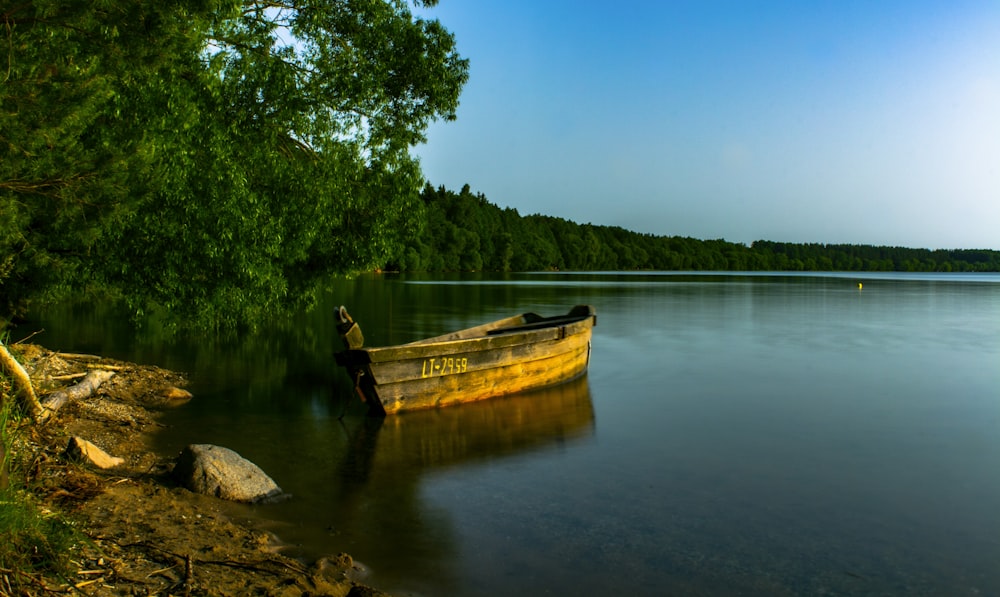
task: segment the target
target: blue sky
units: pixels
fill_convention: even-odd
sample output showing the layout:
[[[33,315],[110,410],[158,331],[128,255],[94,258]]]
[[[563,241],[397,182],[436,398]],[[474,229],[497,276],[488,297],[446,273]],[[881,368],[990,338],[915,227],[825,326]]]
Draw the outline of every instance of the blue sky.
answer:
[[[429,182],[457,191],[466,183],[499,206],[643,232],[748,243],[758,239],[794,242],[854,243],[916,247],[1000,249],[1000,3],[995,0],[892,0],[808,2],[517,0],[442,0],[425,15],[439,20],[456,36],[460,53],[471,61],[470,79],[463,92],[457,121],[435,123],[428,131],[428,143],[415,148]]]

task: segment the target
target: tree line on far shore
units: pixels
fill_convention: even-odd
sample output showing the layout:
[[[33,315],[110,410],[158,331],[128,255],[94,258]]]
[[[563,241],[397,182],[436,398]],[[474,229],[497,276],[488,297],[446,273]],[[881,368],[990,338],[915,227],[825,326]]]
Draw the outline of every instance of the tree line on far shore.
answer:
[[[424,226],[386,266],[386,270],[442,272],[446,271],[635,270],[804,271],[990,272],[1000,271],[1000,251],[969,249],[940,250],[848,244],[788,243],[760,240],[748,245],[721,240],[704,240],[675,236],[660,236],[630,231],[619,227],[577,223],[561,218],[542,215],[520,215],[516,209],[499,207],[489,202],[481,193],[474,195],[466,184],[459,193],[427,184],[421,194]]]

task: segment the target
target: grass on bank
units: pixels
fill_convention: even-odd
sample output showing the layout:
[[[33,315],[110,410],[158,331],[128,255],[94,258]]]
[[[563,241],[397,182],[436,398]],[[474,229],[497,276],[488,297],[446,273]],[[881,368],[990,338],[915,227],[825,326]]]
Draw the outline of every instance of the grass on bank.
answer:
[[[44,585],[42,577],[65,577],[69,569],[72,550],[82,537],[72,525],[60,515],[46,508],[30,489],[21,452],[27,449],[22,433],[24,418],[18,411],[7,379],[0,377],[0,443],[2,450],[0,461],[0,538],[0,594],[25,594]]]

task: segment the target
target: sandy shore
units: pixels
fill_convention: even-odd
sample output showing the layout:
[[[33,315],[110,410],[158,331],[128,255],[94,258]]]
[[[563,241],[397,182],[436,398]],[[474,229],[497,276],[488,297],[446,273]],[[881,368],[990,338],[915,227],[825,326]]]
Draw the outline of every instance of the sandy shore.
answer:
[[[272,534],[229,520],[219,499],[198,495],[176,485],[169,475],[174,455],[158,455],[149,450],[149,437],[161,428],[157,415],[183,397],[184,376],[171,371],[83,355],[61,355],[36,346],[12,346],[41,393],[69,384],[82,373],[95,368],[113,371],[114,375],[88,398],[68,403],[44,426],[23,428],[18,455],[25,458],[29,484],[47,507],[71,520],[86,538],[71,556],[75,573],[68,578],[39,579],[38,594],[52,591],[91,595],[270,595],[286,597],[309,595],[384,595],[360,582],[361,569],[347,554],[335,554],[308,564],[282,555],[280,541]],[[68,460],[63,453],[73,435],[88,440],[125,463],[108,470]]]

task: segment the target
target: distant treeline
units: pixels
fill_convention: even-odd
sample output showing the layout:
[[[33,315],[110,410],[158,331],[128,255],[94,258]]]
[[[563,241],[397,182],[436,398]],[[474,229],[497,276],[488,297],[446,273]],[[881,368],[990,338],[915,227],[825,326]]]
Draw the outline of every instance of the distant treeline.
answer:
[[[522,216],[514,209],[497,207],[480,194],[472,194],[467,184],[459,193],[426,185],[421,194],[425,227],[405,247],[397,259],[387,265],[386,269],[398,271],[519,271],[564,270],[589,271],[614,270],[842,271],[971,272],[1000,272],[1000,250],[934,250],[862,245],[803,244],[757,241],[748,246],[723,240],[708,240],[637,233],[618,227],[575,223],[561,218],[539,215]]]

